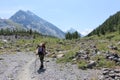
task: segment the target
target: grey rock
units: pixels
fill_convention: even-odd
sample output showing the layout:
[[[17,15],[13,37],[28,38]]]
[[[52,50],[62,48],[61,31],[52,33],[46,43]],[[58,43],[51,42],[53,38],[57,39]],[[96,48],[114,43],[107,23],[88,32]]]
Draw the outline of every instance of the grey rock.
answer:
[[[94,61],[89,61],[91,62],[87,64],[87,68],[88,68],[92,69],[95,65],[96,67],[96,62]]]
[[[118,50],[118,48],[116,46],[110,45],[109,44],[108,48],[114,50]]]
[[[20,48],[17,48],[16,50],[17,52],[21,52]]]
[[[118,77],[120,77],[120,73],[118,73],[114,74]]]
[[[115,78],[116,75],[113,73],[109,73],[109,75],[110,77]]]
[[[4,60],[4,58],[0,58],[0,60]]]
[[[119,80],[120,78],[120,69],[103,69],[103,73],[102,73],[104,77],[105,80]]]
[[[109,71],[103,71],[103,75],[108,75],[109,73]]]
[[[4,49],[4,47],[0,47],[0,49]]]

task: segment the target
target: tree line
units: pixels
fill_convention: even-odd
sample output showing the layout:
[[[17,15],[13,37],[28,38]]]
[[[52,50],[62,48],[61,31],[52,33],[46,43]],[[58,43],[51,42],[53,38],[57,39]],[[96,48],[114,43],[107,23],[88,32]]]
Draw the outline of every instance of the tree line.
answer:
[[[28,35],[37,34],[41,34],[36,31],[31,30],[33,29],[26,30],[24,29],[20,30],[16,29],[11,29],[7,28],[5,29],[1,28],[0,31],[0,35]]]
[[[79,33],[76,31],[73,33],[68,32],[65,34],[65,38],[70,40],[73,39],[77,39],[81,37]]]

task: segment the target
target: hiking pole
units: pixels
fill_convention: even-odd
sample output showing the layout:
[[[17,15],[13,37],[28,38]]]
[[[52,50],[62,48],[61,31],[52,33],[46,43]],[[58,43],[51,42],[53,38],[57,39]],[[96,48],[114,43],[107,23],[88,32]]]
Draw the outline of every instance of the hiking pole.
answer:
[[[46,58],[48,53],[47,51],[44,57],[44,60],[46,68],[47,68],[47,62],[49,62],[47,58]]]
[[[45,63],[44,62],[46,69],[47,67],[47,62],[48,62],[50,61],[46,58],[48,58],[47,55],[49,53],[46,53],[44,57],[44,61]]]
[[[46,69],[47,67],[47,62],[46,64],[47,61],[44,55],[44,62]]]
[[[36,54],[35,64],[34,68],[35,66],[35,75],[36,73],[36,68],[37,64],[36,66],[37,62],[37,56]]]

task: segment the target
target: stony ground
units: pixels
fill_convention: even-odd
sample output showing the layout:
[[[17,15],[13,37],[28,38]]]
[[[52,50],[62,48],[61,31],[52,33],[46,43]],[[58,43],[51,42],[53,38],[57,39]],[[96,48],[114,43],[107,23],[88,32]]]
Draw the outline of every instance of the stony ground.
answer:
[[[82,70],[78,69],[76,65],[72,65],[68,63],[66,64],[56,64],[56,59],[54,58],[47,58],[46,56],[44,64],[45,65],[44,68],[45,69],[39,70],[39,59],[31,52],[27,53],[23,52],[18,52],[15,54],[8,54],[10,53],[2,54],[0,56],[0,80],[98,80],[98,78],[100,78],[101,71],[99,70],[94,70],[90,69],[86,70]]]

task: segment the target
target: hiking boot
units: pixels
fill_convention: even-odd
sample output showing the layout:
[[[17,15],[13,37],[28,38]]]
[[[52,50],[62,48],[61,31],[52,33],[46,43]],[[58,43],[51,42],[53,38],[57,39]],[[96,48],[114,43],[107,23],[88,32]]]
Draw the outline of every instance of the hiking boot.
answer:
[[[41,64],[40,69],[43,69],[45,67],[42,65]]]

